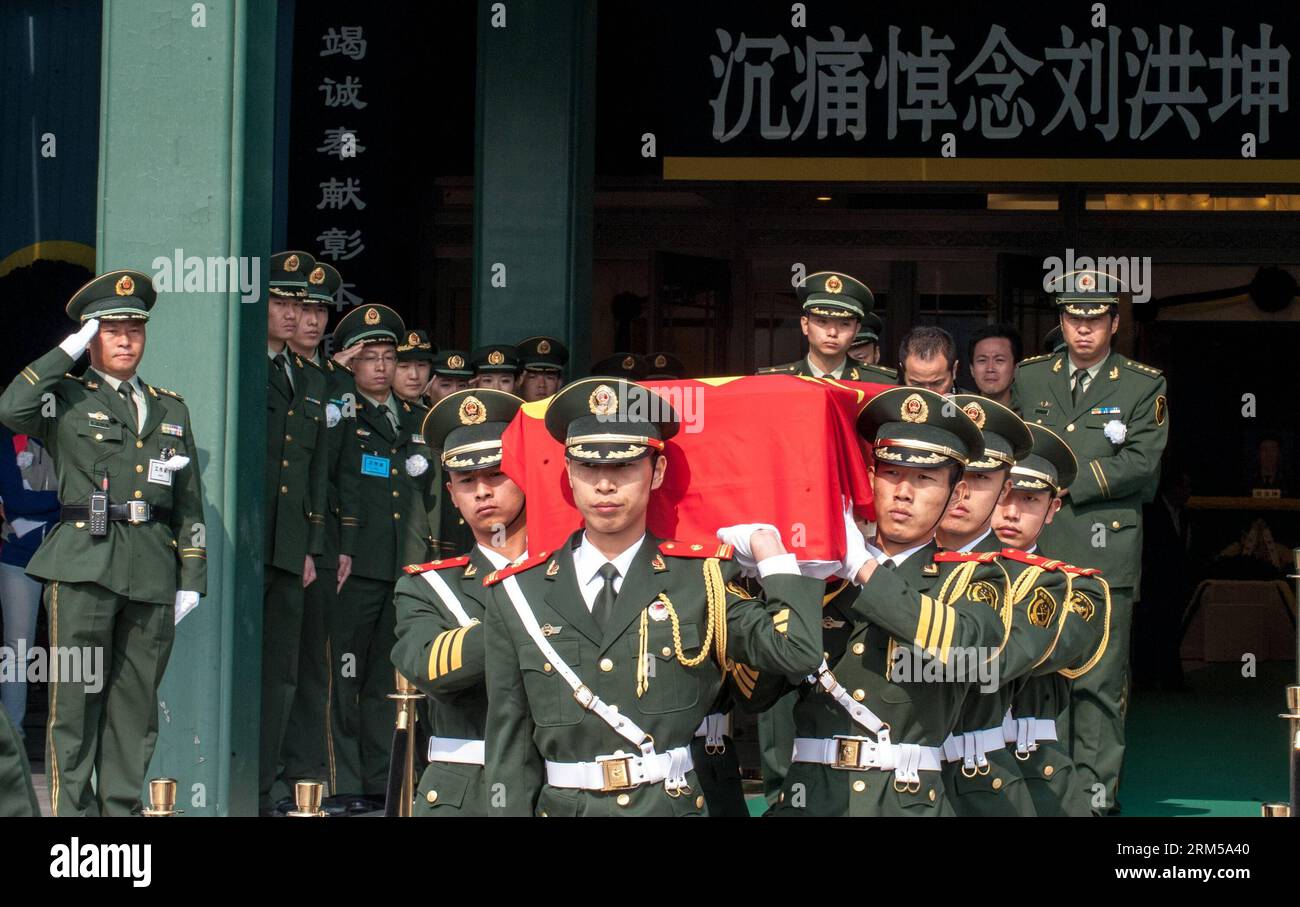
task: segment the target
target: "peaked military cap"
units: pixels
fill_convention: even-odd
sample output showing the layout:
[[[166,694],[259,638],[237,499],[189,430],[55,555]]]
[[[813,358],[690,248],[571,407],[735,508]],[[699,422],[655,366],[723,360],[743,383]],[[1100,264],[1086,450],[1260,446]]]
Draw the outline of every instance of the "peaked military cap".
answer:
[[[1050,488],[1055,494],[1070,486],[1077,476],[1078,466],[1076,457],[1064,440],[1048,428],[1035,423],[1026,425],[1031,432],[1032,444],[1030,452],[1019,460],[1011,470],[1012,488],[1030,491],[1042,491]]]
[[[563,387],[551,400],[545,413],[545,425],[552,437],[564,444],[568,458],[584,462],[617,463],[635,461],[664,449],[665,442],[676,434],[680,426],[678,415],[668,401],[635,382],[613,377],[589,377]]]
[[[364,304],[355,307],[344,316],[335,328],[334,337],[338,348],[345,349],[357,343],[370,343],[381,342],[397,344],[399,339],[406,334],[405,325],[400,315],[387,306],[380,304]]]
[[[524,402],[521,398],[495,389],[473,388],[455,392],[440,400],[425,415],[421,431],[427,443],[440,453],[443,466],[452,471],[470,471],[498,465],[502,458],[501,436]]]
[[[150,311],[156,302],[157,295],[149,275],[143,272],[131,269],[118,269],[96,277],[79,289],[68,302],[65,311],[74,321],[83,322],[92,318],[103,320],[148,320]]]
[[[462,350],[449,349],[440,351],[433,357],[433,373],[446,377],[472,378],[474,374],[473,369],[469,362],[468,354]]]
[[[315,258],[306,252],[296,251],[285,251],[271,256],[268,283],[270,294],[281,298],[304,299],[308,296],[309,285],[308,278],[316,266]]]
[[[818,272],[807,276],[796,290],[804,314],[863,319],[865,313],[874,309],[874,296],[866,285],[849,276],[833,272]]]
[[[591,376],[605,375],[620,377],[633,381],[644,379],[649,368],[644,356],[624,352],[620,352],[593,363],[590,369]]]
[[[342,276],[332,265],[317,261],[307,274],[307,292],[306,301],[321,304],[335,304],[337,294],[342,285]]]
[[[685,367],[680,358],[670,353],[661,352],[648,355],[644,359],[643,365],[646,369],[645,380],[676,380],[685,377]]]
[[[861,328],[855,336],[850,346],[853,347],[868,343],[874,343],[879,344],[879,335],[883,330],[883,320],[872,311],[867,311],[861,318]]]
[[[559,340],[551,337],[537,336],[521,341],[517,346],[519,360],[522,368],[537,371],[559,371],[567,364],[569,356],[567,349]]]
[[[487,372],[492,373],[517,373],[519,369],[519,355],[515,346],[500,344],[480,347],[472,352],[471,359],[475,373]]]
[[[435,346],[430,339],[427,332],[421,329],[409,329],[397,344],[397,361],[433,361],[437,350]]]
[[[965,468],[978,471],[994,471],[1011,466],[1031,451],[1032,439],[1028,427],[1013,411],[1003,405],[979,395],[969,394],[954,394],[950,398],[970,417],[983,434],[984,452],[980,459],[972,458]]]
[[[1128,291],[1122,281],[1102,271],[1090,270],[1077,270],[1065,274],[1053,281],[1050,290],[1059,309],[1077,317],[1097,317],[1107,313],[1117,304],[1119,294]]]
[[[924,389],[904,386],[889,389],[872,398],[859,416],[858,431],[865,438],[871,439],[877,462],[918,468],[925,468],[956,462],[963,466],[982,457],[984,450],[983,434],[971,418],[955,401]]]

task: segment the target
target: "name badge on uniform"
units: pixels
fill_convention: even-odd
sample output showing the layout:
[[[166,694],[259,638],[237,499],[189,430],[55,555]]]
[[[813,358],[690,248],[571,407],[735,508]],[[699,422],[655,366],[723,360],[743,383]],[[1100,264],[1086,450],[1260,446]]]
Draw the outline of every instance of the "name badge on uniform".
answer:
[[[426,443],[423,434],[415,433],[411,433],[411,443],[418,445],[423,445]]]
[[[183,437],[184,433],[183,425],[167,423],[164,422],[159,425],[159,431],[163,434],[179,437]]]
[[[172,486],[172,471],[168,469],[164,460],[156,459],[149,459],[148,482],[167,486]]]
[[[361,471],[363,475],[382,477],[388,477],[390,473],[390,460],[387,458],[366,454],[362,456]]]

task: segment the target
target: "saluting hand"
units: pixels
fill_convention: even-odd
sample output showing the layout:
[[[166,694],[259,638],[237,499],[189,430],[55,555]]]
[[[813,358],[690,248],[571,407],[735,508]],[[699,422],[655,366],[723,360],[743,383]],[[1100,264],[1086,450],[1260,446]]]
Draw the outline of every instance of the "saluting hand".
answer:
[[[332,357],[336,363],[343,366],[347,366],[361,351],[365,344],[357,343],[348,348],[335,352]]]

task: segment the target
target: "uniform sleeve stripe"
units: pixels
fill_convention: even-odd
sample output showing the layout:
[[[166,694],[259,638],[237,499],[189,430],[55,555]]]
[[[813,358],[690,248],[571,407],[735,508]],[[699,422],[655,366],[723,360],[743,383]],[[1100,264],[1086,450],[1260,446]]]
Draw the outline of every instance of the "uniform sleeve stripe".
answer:
[[[462,666],[462,653],[464,641],[467,634],[473,625],[470,625],[458,630],[454,640],[451,656],[451,669],[453,672],[459,670]]]
[[[444,655],[447,644],[452,631],[444,631],[435,638],[430,650],[429,665],[429,677],[431,681],[446,672]]]
[[[926,648],[929,631],[933,616],[933,600],[927,595],[921,595],[921,609],[915,634],[915,640],[918,647]]]
[[[1105,497],[1110,498],[1110,493],[1108,483],[1104,475],[1103,469],[1099,461],[1095,459],[1090,461],[1090,465],[1092,468]]]
[[[457,630],[450,630],[442,634],[445,638],[439,650],[438,667],[440,676],[447,674],[450,670],[450,654],[455,635]]]
[[[944,610],[947,618],[944,629],[942,641],[938,654],[941,661],[946,664],[949,658],[951,643],[954,635],[957,618],[955,609],[950,606],[945,606]]]
[[[935,603],[934,610],[934,618],[930,626],[924,648],[935,655],[941,640],[945,622],[948,615],[946,614],[947,608],[941,604]]]
[[[26,373],[29,371],[25,369],[19,374],[32,385],[35,386],[36,382],[33,377]]]

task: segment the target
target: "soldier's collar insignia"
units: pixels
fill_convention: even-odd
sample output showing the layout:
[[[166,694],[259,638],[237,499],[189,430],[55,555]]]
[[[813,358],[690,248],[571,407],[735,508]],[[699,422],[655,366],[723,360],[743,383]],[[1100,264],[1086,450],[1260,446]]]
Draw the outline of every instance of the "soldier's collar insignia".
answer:
[[[1118,366],[1113,366],[1108,375],[1109,379],[1113,381],[1118,380],[1119,376],[1119,370]]]
[[[558,561],[553,559],[548,566],[545,575],[548,578],[552,578],[558,574],[559,570],[559,566]]]
[[[1062,370],[1063,364],[1063,358],[1058,358],[1054,363],[1052,367],[1053,373],[1058,373]]]
[[[922,569],[922,575],[927,576],[936,576],[939,572],[939,568],[938,564],[933,562]]]
[[[655,572],[662,572],[667,570],[667,565],[660,554],[657,553],[652,560],[651,565]]]
[[[467,565],[465,570],[462,575],[463,578],[472,578],[476,576],[477,572],[476,566],[472,563]]]

